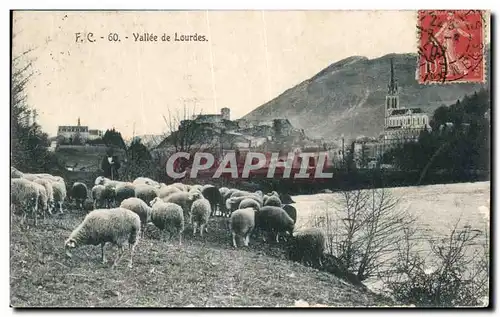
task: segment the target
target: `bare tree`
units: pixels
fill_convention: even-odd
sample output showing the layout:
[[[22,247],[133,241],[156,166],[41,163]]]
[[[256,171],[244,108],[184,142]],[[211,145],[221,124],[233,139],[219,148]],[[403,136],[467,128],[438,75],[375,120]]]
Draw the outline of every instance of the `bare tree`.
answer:
[[[377,189],[345,191],[340,194],[340,202],[327,202],[328,207],[323,216],[315,219],[315,226],[325,229],[327,239],[327,250],[336,255],[343,264],[362,281],[374,276],[387,269],[387,265],[394,255],[395,246],[404,233],[404,229],[415,220],[407,212],[399,207],[399,199],[395,198],[387,188]]]

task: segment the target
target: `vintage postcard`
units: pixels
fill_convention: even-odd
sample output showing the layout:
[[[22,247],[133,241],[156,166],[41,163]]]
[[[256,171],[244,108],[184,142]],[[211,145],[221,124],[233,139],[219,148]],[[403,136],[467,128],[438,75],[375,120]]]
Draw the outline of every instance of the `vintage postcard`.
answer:
[[[356,307],[490,307],[490,225],[491,167],[490,12],[482,10],[425,10],[405,11],[193,11],[40,11],[18,10],[10,12],[12,28],[10,154],[10,306],[16,308],[45,307]]]

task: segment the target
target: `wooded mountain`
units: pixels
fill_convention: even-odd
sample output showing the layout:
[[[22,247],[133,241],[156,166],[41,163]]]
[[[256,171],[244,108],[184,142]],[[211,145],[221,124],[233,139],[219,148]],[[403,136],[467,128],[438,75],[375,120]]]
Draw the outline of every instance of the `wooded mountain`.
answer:
[[[390,77],[390,59],[393,59],[395,76],[400,92],[400,106],[405,107],[420,107],[431,116],[434,110],[440,106],[453,104],[459,99],[480,89],[486,85],[464,83],[420,85],[415,78],[417,59],[417,54],[389,54],[378,58],[370,59],[365,57],[357,56],[348,57],[329,66],[312,77],[287,90],[275,98],[252,111],[242,118],[252,120],[269,120],[275,118],[288,118],[295,127],[304,129],[307,135],[313,137],[323,137],[327,140],[338,139],[343,133],[348,140],[361,135],[368,136],[378,136],[383,130],[385,98]],[[489,49],[486,58],[489,70]]]

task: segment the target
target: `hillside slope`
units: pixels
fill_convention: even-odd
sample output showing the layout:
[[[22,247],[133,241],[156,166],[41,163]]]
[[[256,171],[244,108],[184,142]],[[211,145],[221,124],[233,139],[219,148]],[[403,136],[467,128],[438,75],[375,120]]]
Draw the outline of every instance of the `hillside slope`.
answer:
[[[242,118],[253,120],[268,120],[272,118],[288,118],[295,127],[305,129],[307,134],[314,137],[323,137],[327,139],[338,138],[343,133],[347,138],[361,135],[370,136],[376,136],[383,130],[384,103],[390,76],[390,58],[394,60],[395,77],[400,88],[400,102],[403,107],[420,107],[431,115],[436,108],[442,105],[449,105],[465,95],[480,89],[483,85],[473,84],[419,85],[415,78],[415,73],[417,62],[417,54],[390,54],[374,59],[357,56],[350,57],[332,64],[314,76],[287,90],[272,100],[250,112]],[[486,60],[489,61],[489,53]]]
[[[93,307],[175,307],[193,305],[197,307],[258,306],[272,307],[281,306],[293,306],[296,300],[304,300],[311,304],[320,304],[334,306],[369,306],[388,305],[388,300],[359,289],[331,275],[270,254],[270,246],[254,244],[247,248],[232,249],[226,226],[222,219],[212,221],[209,225],[209,232],[204,239],[192,238],[190,229],[186,230],[184,241],[180,248],[176,242],[160,241],[158,232],[153,228],[138,245],[133,268],[127,269],[128,250],[115,271],[109,268],[110,263],[104,265],[100,263],[100,247],[86,246],[75,251],[72,260],[65,258],[63,242],[85,216],[71,212],[65,215],[53,216],[35,228],[24,229],[17,224],[18,220],[13,217],[11,235],[11,291],[11,305],[15,307]],[[107,246],[108,263],[114,259],[117,249]]]

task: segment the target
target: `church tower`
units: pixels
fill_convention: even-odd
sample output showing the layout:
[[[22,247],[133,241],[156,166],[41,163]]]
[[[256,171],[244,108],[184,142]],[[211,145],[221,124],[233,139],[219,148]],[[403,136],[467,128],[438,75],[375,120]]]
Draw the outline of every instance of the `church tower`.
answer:
[[[386,95],[385,110],[385,116],[386,118],[391,115],[392,110],[397,109],[399,109],[399,102],[398,87],[394,77],[394,73],[393,60],[391,57],[390,64],[390,81],[388,85],[388,94]]]

